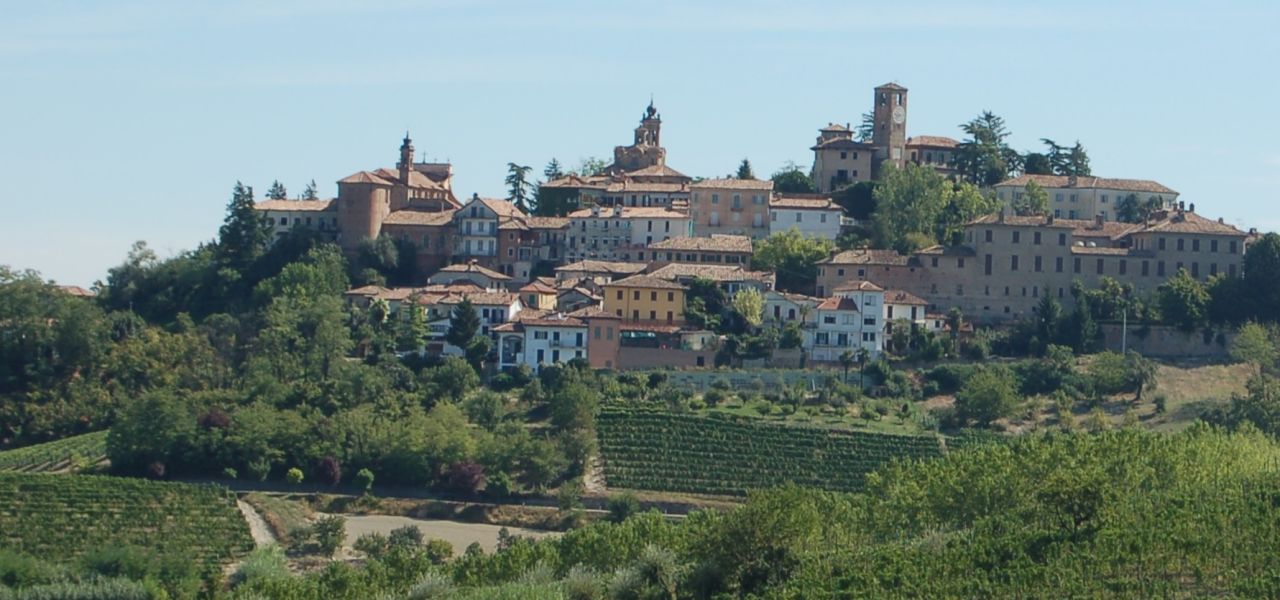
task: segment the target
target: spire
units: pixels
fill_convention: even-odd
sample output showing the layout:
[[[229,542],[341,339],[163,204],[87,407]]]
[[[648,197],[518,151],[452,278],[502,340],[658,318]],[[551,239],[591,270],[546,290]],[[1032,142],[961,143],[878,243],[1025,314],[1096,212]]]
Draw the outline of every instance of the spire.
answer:
[[[658,113],[656,108],[654,104],[653,94],[651,93],[650,101],[646,109],[644,119],[653,119],[658,118]]]

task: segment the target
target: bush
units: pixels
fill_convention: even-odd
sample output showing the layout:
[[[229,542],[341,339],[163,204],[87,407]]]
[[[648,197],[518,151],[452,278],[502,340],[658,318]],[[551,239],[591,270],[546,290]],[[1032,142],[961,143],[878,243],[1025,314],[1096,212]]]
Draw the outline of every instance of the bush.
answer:
[[[223,468],[222,474],[223,478],[233,480],[238,479],[238,473],[236,469],[231,467]]]
[[[473,461],[468,461],[455,462],[449,469],[447,484],[451,491],[466,494],[475,494],[485,483],[484,467]]]
[[[423,550],[423,554],[434,564],[440,565],[446,563],[452,558],[453,552],[453,547],[451,543],[445,540],[437,539],[432,539],[427,541]]]
[[[422,547],[424,540],[422,532],[417,526],[411,525],[407,525],[394,529],[390,532],[388,540],[389,545],[396,548],[413,549],[417,549]]]
[[[706,405],[714,407],[724,403],[731,397],[730,393],[719,388],[712,388],[703,393],[703,399]]]
[[[574,479],[563,483],[557,491],[556,496],[559,507],[563,510],[572,510],[582,508],[581,498],[584,488],[580,479]]]
[[[1012,415],[1017,407],[1017,396],[1014,377],[1006,368],[987,367],[982,369],[969,378],[965,384],[956,395],[956,406],[959,418],[963,421],[972,421],[984,426],[988,426],[998,419]]]
[[[507,498],[514,492],[514,485],[510,476],[505,472],[500,471],[487,478],[485,489],[485,494],[490,497],[497,498]]]
[[[341,480],[341,468],[339,459],[333,456],[326,456],[320,463],[319,468],[320,480],[331,486],[335,486],[339,484]]]
[[[926,387],[926,396],[941,394],[955,394],[978,369],[975,365],[959,364],[943,364],[923,372],[923,378],[926,384],[932,383],[936,388],[936,394],[929,394]]]
[[[366,494],[370,492],[375,480],[375,477],[372,471],[367,468],[361,468],[355,476],[354,482],[361,491]]]
[[[302,483],[304,476],[301,469],[295,467],[289,469],[286,474],[286,481],[290,484],[296,485]]]
[[[616,523],[620,523],[624,521],[628,518],[640,512],[641,508],[640,502],[634,493],[630,492],[624,492],[623,494],[617,495],[610,498],[608,502],[608,515],[607,520]]]
[[[311,532],[319,553],[326,556],[333,556],[342,545],[345,538],[345,519],[339,516],[332,515],[319,518],[312,527]]]
[[[1096,354],[1088,367],[1087,372],[1091,379],[1095,390],[1099,394],[1116,394],[1134,390],[1134,385],[1124,356],[1118,353],[1109,351]]]
[[[378,559],[386,555],[390,548],[390,543],[387,536],[379,532],[369,532],[359,536],[353,545],[353,549],[364,554],[370,558]]]

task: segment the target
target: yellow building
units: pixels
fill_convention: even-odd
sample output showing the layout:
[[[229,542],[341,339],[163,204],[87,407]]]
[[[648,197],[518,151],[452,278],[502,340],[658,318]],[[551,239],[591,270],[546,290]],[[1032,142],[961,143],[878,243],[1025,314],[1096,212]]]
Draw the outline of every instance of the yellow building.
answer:
[[[683,323],[686,287],[674,282],[646,275],[636,275],[608,283],[603,286],[605,291],[603,303],[605,311],[627,320],[673,323]]]

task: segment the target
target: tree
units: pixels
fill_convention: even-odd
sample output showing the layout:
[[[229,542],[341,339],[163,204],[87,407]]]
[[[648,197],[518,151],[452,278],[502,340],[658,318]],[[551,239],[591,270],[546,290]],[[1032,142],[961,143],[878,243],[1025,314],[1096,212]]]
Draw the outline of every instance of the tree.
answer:
[[[966,421],[973,421],[982,426],[988,426],[996,420],[1013,414],[1017,406],[1017,398],[1016,387],[1013,375],[1007,369],[990,367],[980,369],[970,377],[956,394],[956,405],[959,417]]]
[[[532,213],[534,208],[531,203],[532,193],[532,184],[527,180],[532,168],[528,166],[522,166],[512,162],[508,166],[508,174],[504,180],[508,188],[508,198],[517,208],[526,213]]]
[[[1179,269],[1177,274],[1158,287],[1157,292],[1160,308],[1165,322],[1175,326],[1185,332],[1191,332],[1207,321],[1207,309],[1209,302],[1209,295],[1201,283],[1190,276],[1185,269]]]
[[[1271,232],[1250,243],[1245,254],[1243,265],[1243,288],[1249,292],[1246,298],[1246,313],[1262,321],[1274,323],[1280,321],[1280,234]]]
[[[576,170],[576,174],[586,177],[600,175],[604,173],[609,164],[606,160],[595,157],[587,157],[580,160],[579,165]]]
[[[302,200],[311,201],[318,200],[318,191],[315,180],[313,178],[304,189],[301,198]]]
[[[1059,339],[1058,329],[1062,316],[1062,310],[1060,305],[1057,301],[1049,292],[1049,288],[1046,287],[1040,301],[1033,310],[1033,320],[1035,335],[1034,346],[1031,351],[1041,356],[1048,347]]]
[[[873,112],[869,111],[863,113],[860,118],[859,125],[856,129],[855,137],[858,142],[869,142],[874,138],[875,121]]]
[[[1053,174],[1053,166],[1048,156],[1042,153],[1034,152],[1028,152],[1023,157],[1023,173],[1030,175],[1049,175]]]
[[[1090,176],[1091,172],[1087,152],[1078,140],[1072,147],[1061,146],[1052,140],[1046,138],[1041,140],[1047,147],[1046,155],[1054,174],[1066,176]]]
[[[856,354],[851,350],[844,350],[839,356],[839,361],[843,369],[843,382],[847,384],[848,382],[848,374],[849,370],[856,361]]]
[[[1265,370],[1275,365],[1277,358],[1277,348],[1271,332],[1264,326],[1251,320],[1239,329],[1230,349],[1230,356],[1236,361],[1248,363],[1257,367],[1259,376],[1264,374]]]
[[[551,181],[563,177],[564,173],[560,164],[557,159],[552,158],[544,169],[543,174],[546,181]]]
[[[984,193],[976,186],[967,182],[957,182],[944,189],[944,207],[940,218],[933,231],[933,239],[948,246],[958,246],[964,244],[964,226],[978,217],[998,211],[999,202],[991,192]],[[909,233],[908,238],[912,237]]]
[[[771,271],[777,274],[777,286],[779,290],[801,293],[812,293],[816,286],[817,272],[817,262],[828,257],[834,249],[832,240],[815,237],[805,237],[794,227],[785,232],[776,233],[756,243],[752,263],[753,269]]]
[[[832,195],[832,201],[842,207],[847,215],[859,221],[866,221],[871,219],[877,206],[875,192],[879,185],[874,181],[862,181],[835,190]]]
[[[288,198],[287,191],[284,185],[277,180],[274,180],[268,190],[266,196],[268,199],[275,200],[284,200]]]
[[[735,312],[750,326],[754,328],[759,327],[763,323],[764,303],[763,295],[757,290],[753,288],[745,288],[736,293],[731,300],[731,304]]]
[[[271,225],[262,213],[256,210],[252,188],[237,182],[233,191],[232,198],[228,204],[224,222],[220,229],[217,245],[217,256],[221,265],[234,271],[240,275],[244,275],[255,260],[263,254],[271,238]]]
[[[1008,178],[1010,174],[1019,170],[1021,161],[1021,155],[1007,146],[1006,140],[1009,135],[1003,119],[989,111],[984,111],[978,117],[960,126],[969,137],[958,145],[953,159],[955,167],[964,180],[982,187],[989,187]]]
[[[748,159],[744,158],[737,169],[736,176],[737,179],[743,179],[754,180],[755,178],[754,174]]]
[[[1045,214],[1048,208],[1048,193],[1033,180],[1029,180],[1020,198],[1013,200],[1012,206],[1016,214],[1021,215],[1041,215]]]
[[[917,249],[910,242],[910,234],[918,234],[932,240],[947,204],[950,185],[938,172],[931,168],[908,163],[903,169],[887,167],[883,170],[881,182],[875,189],[876,210],[873,216],[876,240],[880,247],[892,248],[904,254]]]
[[[960,331],[963,325],[963,313],[959,307],[953,307],[947,312],[948,320],[948,327],[950,328],[951,348],[950,350],[953,355],[959,354],[959,339]]]
[[[1156,388],[1158,383],[1157,374],[1157,367],[1154,362],[1133,351],[1129,351],[1125,356],[1125,362],[1131,382],[1135,389],[1135,402],[1142,402],[1145,392]]]
[[[451,314],[449,330],[446,335],[446,341],[455,346],[465,349],[478,334],[480,330],[481,324],[479,316],[473,305],[469,299],[465,298],[457,304]]]
[[[774,184],[774,191],[781,193],[814,193],[816,189],[810,176],[794,163],[789,163],[773,174],[771,179]]]

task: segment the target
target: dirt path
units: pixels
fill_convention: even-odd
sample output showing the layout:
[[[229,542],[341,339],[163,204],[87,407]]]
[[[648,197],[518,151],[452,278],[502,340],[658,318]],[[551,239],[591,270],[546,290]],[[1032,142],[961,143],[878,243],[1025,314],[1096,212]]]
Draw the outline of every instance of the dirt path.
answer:
[[[496,525],[437,520],[414,519],[409,517],[378,515],[340,515],[346,519],[346,537],[343,548],[349,550],[360,535],[372,532],[387,534],[392,530],[407,525],[416,526],[421,530],[425,539],[442,539],[452,544],[455,556],[460,555],[471,543],[476,542],[487,552],[493,552],[497,548],[498,532],[504,527]],[[512,535],[540,538],[559,535],[558,531],[554,532],[508,527],[508,532]]]
[[[260,548],[269,545],[276,544],[277,542],[268,525],[258,512],[250,505],[244,501],[237,499],[237,506],[249,526],[250,532],[256,547]]]
[[[591,493],[602,493],[606,491],[606,484],[603,471],[602,458],[598,455],[591,458],[588,462],[583,477],[584,491]]]

